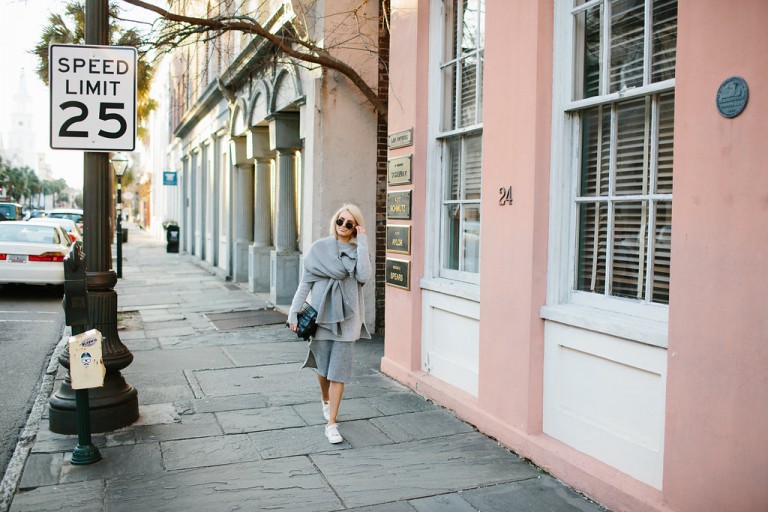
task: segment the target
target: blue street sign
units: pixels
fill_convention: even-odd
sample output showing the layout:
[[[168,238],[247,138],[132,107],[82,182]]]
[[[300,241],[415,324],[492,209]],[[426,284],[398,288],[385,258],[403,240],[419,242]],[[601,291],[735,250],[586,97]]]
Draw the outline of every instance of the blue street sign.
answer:
[[[177,186],[177,172],[175,171],[164,171],[163,174],[163,185]]]

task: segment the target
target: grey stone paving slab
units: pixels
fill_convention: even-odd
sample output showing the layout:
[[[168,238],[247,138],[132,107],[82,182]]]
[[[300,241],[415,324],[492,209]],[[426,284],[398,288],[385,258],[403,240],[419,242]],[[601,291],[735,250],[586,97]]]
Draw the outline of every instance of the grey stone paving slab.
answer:
[[[130,341],[131,340],[147,338],[147,335],[143,329],[133,329],[129,330],[118,330],[118,336],[122,342]]]
[[[63,453],[54,453],[50,454],[46,453],[36,454],[33,453],[27,458],[19,485],[19,489],[25,489],[58,484],[59,477],[65,454]]]
[[[217,347],[199,347],[201,348],[184,349],[169,351],[160,350],[147,353],[135,354],[134,359],[129,368],[132,373],[149,373],[155,375],[175,370],[219,368],[226,368],[234,366],[232,361],[222,349]]]
[[[439,409],[438,406],[422,397],[412,392],[400,392],[398,393],[391,393],[364,399],[372,406],[379,410],[384,415],[390,415]]]
[[[393,441],[374,425],[369,421],[363,419],[358,421],[344,422],[339,424],[339,429],[345,440],[354,448],[362,448],[372,446],[379,446],[393,443]]]
[[[29,491],[16,493],[11,504],[10,512],[104,512],[104,482],[100,480],[85,481],[71,484],[40,487]]]
[[[474,430],[470,425],[460,420],[445,410],[440,410],[427,411],[382,417],[371,419],[371,422],[396,442],[403,442],[469,432]]]
[[[507,512],[513,510],[521,510],[533,512],[606,512],[604,508],[588,500],[571,489],[549,476],[541,475],[534,479],[472,490],[462,493],[462,497],[475,508],[484,512]]]
[[[137,351],[142,351],[157,350],[160,348],[160,344],[156,338],[147,338],[125,339],[120,339],[126,347],[132,352]]]
[[[213,370],[202,370],[194,372],[195,377],[206,396],[229,396],[243,394],[260,393],[272,399],[275,394],[304,395],[304,391],[311,388],[317,394],[318,383],[314,373],[308,370],[300,371],[298,364],[281,364],[279,365],[244,367]],[[291,403],[299,403],[307,402],[311,400],[299,400]]]
[[[106,441],[106,446],[119,446],[131,444],[135,444],[136,440],[135,429],[128,427],[126,428],[120,429],[110,433],[105,433]]]
[[[237,366],[246,366],[267,365],[285,363],[303,363],[306,357],[307,351],[307,347],[305,343],[292,342],[277,342],[273,343],[253,343],[246,345],[241,345],[229,346],[224,349]]]
[[[47,421],[40,424],[40,428],[37,433],[35,443],[31,451],[34,453],[49,453],[70,451],[77,446],[78,440],[76,435],[66,435],[54,433],[49,430]],[[92,437],[92,443],[99,448],[106,445],[106,439],[104,434],[94,434]]]
[[[539,474],[526,463],[481,434],[471,433],[405,443],[341,451],[328,454],[313,454],[309,456],[348,507],[369,505],[405,499],[411,499],[452,492],[484,485],[534,478]]]
[[[398,392],[408,392],[408,388],[388,377],[381,374],[374,374],[376,375],[362,376],[345,386],[344,395],[345,398],[363,398]]]
[[[136,441],[140,443],[148,441],[162,441],[180,439],[186,439],[222,435],[223,432],[213,414],[197,414],[193,415],[182,415],[180,423],[169,424],[138,426],[134,428],[136,435]]]
[[[215,414],[223,429],[226,434],[231,434],[253,432],[306,426],[305,421],[291,408],[293,407],[272,407],[248,410],[219,412]]]
[[[340,405],[339,412],[337,418],[337,422],[345,422],[375,417],[381,415],[380,411],[363,399],[343,399]],[[317,400],[311,403],[295,405],[294,408],[299,415],[305,420],[307,424],[324,424],[326,421],[323,416],[321,407],[319,386],[315,385],[316,389]]]
[[[169,321],[184,320],[186,319],[186,315],[179,311],[170,309],[140,309],[139,310],[141,317],[143,323],[156,322],[164,322]]]
[[[106,501],[109,512],[131,512],[156,510],[159,503],[168,503],[171,510],[186,511],[283,510],[295,512],[326,512],[344,508],[341,503],[306,457],[292,457],[222,466],[213,474],[207,469],[201,469],[173,472],[157,477],[137,476],[108,482],[106,488]]]
[[[369,506],[352,508],[353,509],[346,509],[352,512],[414,512],[415,508],[407,501],[395,501],[397,502],[386,503]]]
[[[72,465],[69,459],[65,459],[61,469],[60,482],[65,483],[114,478],[121,478],[132,475],[155,475],[163,473],[162,460],[158,443],[144,443],[140,444],[104,448],[99,450],[103,458],[94,464],[86,465]]]
[[[148,336],[156,337],[159,338],[165,336],[192,336],[197,334],[197,330],[192,326],[188,324],[182,327],[178,327],[162,328],[151,330],[146,330]]]
[[[456,512],[478,512],[475,508],[461,498],[458,494],[452,493],[409,501],[410,503],[418,512],[443,512],[447,511]],[[505,509],[509,512],[510,509]]]
[[[118,291],[119,301],[120,308],[135,307],[139,307],[149,305],[167,305],[177,304],[181,301],[176,294],[167,292],[156,291],[151,293],[137,294],[135,293],[120,295]]]
[[[217,397],[197,399],[189,401],[190,408],[198,413],[211,412],[216,412],[263,408],[269,405],[268,399],[264,396],[255,392],[254,394],[223,397]]]
[[[259,452],[247,435],[241,434],[161,442],[160,444],[162,452],[164,465],[167,470],[187,469],[214,466],[218,466],[235,463],[253,461],[262,459]]]
[[[133,373],[133,369],[129,366],[123,372],[125,378],[128,383],[137,389],[139,406],[160,403],[169,403],[181,399],[192,399],[194,396],[188,382],[185,377],[183,372],[179,371],[174,372],[148,373]]]
[[[170,320],[152,321],[142,320],[142,324],[145,331],[149,332],[152,335],[151,331],[174,329],[184,329],[189,327],[190,323],[184,318],[182,319]]]
[[[292,456],[341,450],[351,448],[347,441],[334,445],[329,443],[324,433],[324,426],[320,425],[302,427],[253,433],[247,434],[264,459],[282,458]]]

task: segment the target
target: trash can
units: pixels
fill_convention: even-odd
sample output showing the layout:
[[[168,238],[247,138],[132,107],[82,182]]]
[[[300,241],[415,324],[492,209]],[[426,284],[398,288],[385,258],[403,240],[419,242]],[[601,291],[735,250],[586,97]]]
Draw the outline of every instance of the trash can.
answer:
[[[180,230],[178,225],[174,224],[169,224],[166,230],[166,234],[167,246],[166,248],[168,253],[179,253],[179,240]]]
[[[128,229],[124,227],[122,229],[122,243],[127,243],[128,241]]]

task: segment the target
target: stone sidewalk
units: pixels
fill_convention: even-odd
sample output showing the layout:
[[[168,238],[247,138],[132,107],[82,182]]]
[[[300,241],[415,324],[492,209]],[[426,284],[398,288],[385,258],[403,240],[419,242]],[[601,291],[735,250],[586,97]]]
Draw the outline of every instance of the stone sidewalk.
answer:
[[[141,417],[135,424],[116,431],[92,436],[104,459],[88,466],[73,466],[69,460],[78,438],[49,432],[45,399],[65,375],[54,363],[49,370],[50,382],[31,417],[33,432],[25,458],[20,462],[15,490],[9,502],[11,511],[233,511],[278,510],[315,512],[345,510],[387,512],[426,511],[599,511],[603,509],[429,401],[377,371],[384,346],[381,337],[357,343],[354,382],[347,385],[338,420],[345,442],[332,446],[325,438],[317,382],[312,371],[299,369],[306,354],[306,343],[298,339],[282,323],[218,330],[211,320],[216,314],[242,310],[253,317],[274,315],[267,300],[213,275],[188,256],[166,253],[164,241],[132,228],[124,250],[123,279],[118,283],[120,336],[135,358],[122,374],[138,391]]]

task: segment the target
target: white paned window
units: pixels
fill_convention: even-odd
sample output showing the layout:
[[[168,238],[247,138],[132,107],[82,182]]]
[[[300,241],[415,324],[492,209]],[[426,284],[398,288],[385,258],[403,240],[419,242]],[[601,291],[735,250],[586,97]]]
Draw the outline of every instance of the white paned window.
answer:
[[[444,2],[445,14],[443,49],[440,64],[440,76],[442,98],[437,136],[441,147],[442,185],[440,200],[440,276],[471,282],[478,282],[480,262],[480,233],[482,157],[482,96],[484,15],[485,0],[451,0]]]
[[[672,196],[677,6],[677,0],[561,0],[557,3],[561,26],[567,26],[566,36],[560,35],[555,86],[570,88],[556,95],[555,123],[562,127],[562,139],[553,159],[557,182],[570,183],[568,196],[553,203],[553,219],[568,219],[571,232],[554,241],[569,258],[557,260],[559,280],[557,295],[560,302],[593,306],[635,315],[665,318],[666,310],[658,314],[669,303],[670,245],[672,230]]]

